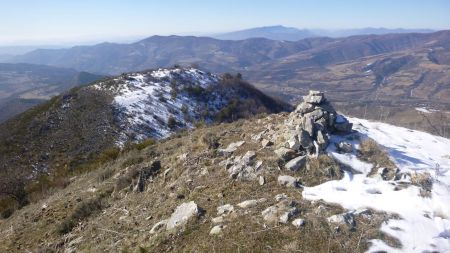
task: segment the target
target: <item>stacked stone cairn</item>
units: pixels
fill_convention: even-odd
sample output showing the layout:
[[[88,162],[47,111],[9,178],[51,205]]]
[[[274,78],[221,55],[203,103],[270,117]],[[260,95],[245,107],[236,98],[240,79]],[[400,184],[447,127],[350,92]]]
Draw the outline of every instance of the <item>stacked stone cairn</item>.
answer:
[[[303,97],[303,102],[297,106],[296,110],[290,114],[285,124],[285,131],[283,131],[284,143],[275,151],[278,156],[286,162],[286,168],[296,171],[306,163],[306,156],[317,156],[325,151],[329,143],[330,134],[349,134],[352,130],[352,125],[343,115],[338,115],[334,108],[327,100],[323,92],[317,91],[310,91],[308,95]]]

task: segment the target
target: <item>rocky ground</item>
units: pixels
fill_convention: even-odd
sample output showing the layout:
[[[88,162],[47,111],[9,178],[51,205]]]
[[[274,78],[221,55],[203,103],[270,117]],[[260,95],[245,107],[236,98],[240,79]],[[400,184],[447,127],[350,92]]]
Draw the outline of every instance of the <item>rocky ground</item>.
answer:
[[[346,210],[338,205],[304,197],[303,191],[328,181],[342,179],[345,172],[352,171],[352,167],[343,163],[330,154],[328,149],[331,145],[336,154],[355,153],[354,136],[352,132],[352,124],[344,117],[336,112],[321,92],[310,92],[294,112],[262,116],[256,118],[180,132],[147,148],[130,150],[94,171],[74,177],[66,188],[56,192],[48,198],[24,207],[8,219],[0,220],[0,251],[9,252],[37,251],[42,252],[363,252],[369,249],[371,240],[378,239],[394,249],[402,247],[399,240],[380,230],[381,224],[398,216],[369,208]],[[372,164],[371,177],[383,180],[395,180],[396,166],[382,159],[386,154],[376,144],[367,149],[359,148],[360,158]],[[372,160],[363,157],[369,153]],[[344,137],[336,141],[336,135]]]

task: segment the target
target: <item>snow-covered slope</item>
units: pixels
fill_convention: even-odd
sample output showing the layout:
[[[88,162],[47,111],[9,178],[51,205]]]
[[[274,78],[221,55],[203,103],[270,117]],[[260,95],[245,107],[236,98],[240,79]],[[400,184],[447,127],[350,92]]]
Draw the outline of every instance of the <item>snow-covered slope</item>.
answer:
[[[150,137],[159,138],[165,138],[173,132],[173,127],[169,126],[168,122],[171,117],[175,120],[178,126],[189,127],[193,127],[193,122],[199,119],[203,111],[208,108],[209,112],[215,112],[226,105],[227,101],[213,93],[208,95],[207,99],[199,97],[194,92],[200,93],[209,88],[218,85],[219,80],[218,76],[195,69],[187,69],[176,68],[172,69],[160,69],[148,72],[140,73],[132,73],[114,79],[115,83],[113,86],[106,83],[101,83],[96,85],[96,89],[106,89],[112,91],[114,95],[114,106],[117,108],[119,121],[123,129],[119,141],[122,144],[129,139],[140,140]]]
[[[350,154],[339,154],[333,144],[329,145],[328,152],[342,163],[350,166],[361,174],[347,172],[342,180],[330,181],[314,187],[306,187],[303,192],[303,196],[307,199],[314,200],[322,199],[328,202],[339,204],[350,211],[363,208],[372,208],[376,210],[399,215],[400,219],[392,219],[382,225],[381,230],[391,236],[398,239],[402,245],[401,249],[391,247],[380,240],[373,240],[369,252],[385,251],[390,252],[450,252],[450,140],[425,133],[387,124],[372,122],[355,118],[349,118],[362,138],[371,138],[385,148],[400,171],[401,179],[397,180],[386,181],[379,177],[369,177],[368,174],[374,166],[358,159],[355,152]],[[427,173],[432,178],[433,184],[430,196],[421,196],[419,187],[411,184],[411,176]],[[342,140],[349,140],[344,136],[332,136],[332,142],[337,143]],[[353,146],[358,149],[358,141],[352,141]]]
[[[116,112],[116,120],[121,129],[117,143],[121,145],[128,141],[139,141],[150,137],[155,138],[165,138],[178,129],[183,128],[192,128],[198,121],[203,120],[207,123],[215,120],[218,113],[229,106],[231,102],[250,100],[255,103],[242,110],[248,110],[251,114],[255,112],[277,112],[285,110],[284,105],[263,94],[237,77],[228,76],[226,82],[222,77],[193,68],[173,68],[169,69],[160,69],[134,73],[124,74],[116,78],[99,83],[93,86],[94,89],[106,91],[113,97],[113,105]]]

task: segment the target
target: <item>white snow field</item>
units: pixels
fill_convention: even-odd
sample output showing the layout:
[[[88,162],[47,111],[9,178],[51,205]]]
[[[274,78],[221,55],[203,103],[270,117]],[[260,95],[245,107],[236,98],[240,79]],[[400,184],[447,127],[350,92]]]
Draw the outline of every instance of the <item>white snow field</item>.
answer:
[[[312,200],[322,199],[327,202],[341,204],[345,209],[354,210],[364,208],[369,208],[398,215],[401,219],[391,219],[382,225],[380,229],[387,234],[398,239],[402,243],[402,248],[392,248],[380,240],[371,240],[371,245],[368,252],[384,251],[389,252],[450,252],[450,139],[434,136],[430,134],[401,127],[354,118],[348,118],[354,124],[354,128],[362,138],[372,138],[387,151],[398,168],[405,176],[399,181],[386,181],[379,177],[367,177],[372,165],[359,160],[354,152],[350,154],[341,154],[337,152],[335,145],[331,142],[327,152],[341,162],[362,173],[345,172],[345,177],[341,180],[330,181],[314,187],[305,187],[303,194],[304,198]],[[400,190],[395,186],[400,183],[411,182],[406,173],[429,173],[433,179],[431,197],[421,197],[419,187],[412,185]],[[332,136],[332,142],[337,143],[342,140],[346,140],[345,136]],[[358,147],[358,141],[350,141],[356,149]]]

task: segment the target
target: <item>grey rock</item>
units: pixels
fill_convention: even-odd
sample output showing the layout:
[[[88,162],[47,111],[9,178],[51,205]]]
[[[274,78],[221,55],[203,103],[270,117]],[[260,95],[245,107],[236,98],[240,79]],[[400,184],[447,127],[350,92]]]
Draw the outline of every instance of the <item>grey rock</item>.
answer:
[[[201,210],[198,206],[194,201],[184,203],[180,205],[176,208],[174,212],[171,216],[167,221],[166,226],[167,230],[170,230],[182,225],[186,224],[190,219],[201,214]]]
[[[257,199],[247,200],[242,202],[236,205],[239,207],[244,209],[254,207],[261,203],[265,202],[267,200],[264,198],[260,198],[262,199]]]
[[[263,139],[261,143],[262,147],[264,148],[270,146],[274,145],[273,144],[273,142],[269,140],[265,139]]]
[[[155,234],[165,229],[166,228],[167,220],[163,220],[159,222],[154,225],[150,231],[150,234]]]
[[[213,224],[223,223],[224,221],[224,217],[222,216],[217,216],[219,217],[212,218],[211,221]]]
[[[296,219],[292,221],[292,226],[293,224],[296,228],[300,228],[303,227],[305,223],[304,219],[299,218],[297,219]]]
[[[352,123],[349,122],[345,117],[341,115],[337,115],[336,120],[335,118],[334,128],[335,128],[337,132],[344,133],[350,133],[352,129]]]
[[[286,147],[291,149],[294,150],[298,150],[300,147],[300,143],[296,136],[293,136],[287,141],[286,146]]]
[[[261,185],[261,186],[265,184],[265,178],[263,176],[259,176],[259,185]]]
[[[279,158],[285,160],[283,161],[287,161],[293,158],[294,157],[296,152],[294,150],[284,147],[280,147],[274,151]]]
[[[285,165],[286,169],[290,170],[291,171],[297,171],[302,167],[305,165],[307,159],[306,156],[300,156],[291,160]]]
[[[253,151],[247,151],[245,155],[244,155],[242,159],[245,164],[247,165],[251,164],[256,156],[256,153]]]
[[[236,151],[238,147],[242,146],[245,142],[246,141],[239,141],[237,142],[236,142],[229,144],[227,148],[223,149],[218,149],[219,153],[224,154],[232,153],[232,152]]]
[[[302,147],[306,149],[312,146],[313,145],[311,136],[310,135],[308,132],[302,129],[299,134],[298,137],[299,142]]]
[[[298,209],[295,202],[286,200],[284,200],[280,202],[263,210],[261,214],[263,218],[266,222],[273,223],[286,223],[294,216],[298,213]]]
[[[325,150],[328,145],[329,141],[329,140],[328,136],[321,131],[319,130],[317,133],[317,142],[321,150]]]
[[[295,112],[297,113],[304,114],[309,113],[313,111],[314,111],[315,107],[313,104],[307,103],[300,103],[296,108]]]
[[[211,229],[209,234],[212,235],[221,235],[223,231],[223,229],[227,226],[223,225],[217,225],[215,226]]]
[[[229,215],[232,211],[233,213],[234,209],[233,205],[229,204],[227,204],[217,207],[217,214],[220,215],[225,215],[223,216]]]
[[[309,117],[305,116],[307,117],[304,117],[303,126],[304,126],[304,130],[308,132],[308,134],[312,137],[314,137],[315,130],[314,126],[314,122],[313,118]]]
[[[279,218],[279,222],[284,224],[288,223],[289,220],[299,212],[297,207],[291,207],[290,209],[282,213]]]
[[[284,200],[288,198],[287,194],[283,193],[279,194],[278,193],[275,197],[275,200],[278,202],[282,200]]]
[[[280,175],[277,180],[279,185],[289,187],[299,187],[299,184],[297,179],[291,176],[287,175]]]
[[[354,227],[356,226],[356,222],[355,222],[353,213],[349,212],[346,213],[338,214],[328,217],[327,220],[330,223],[341,225],[345,225],[345,224],[353,228]]]
[[[338,143],[337,147],[339,152],[346,153],[352,153],[353,151],[353,147],[351,143],[343,141],[342,141]]]

